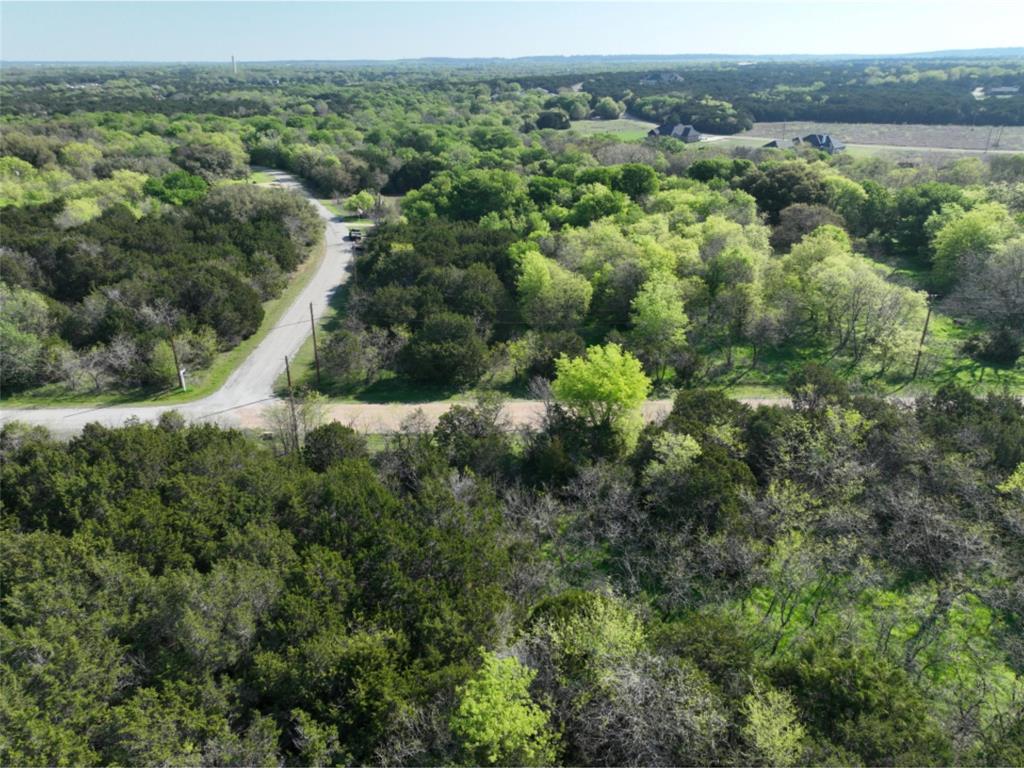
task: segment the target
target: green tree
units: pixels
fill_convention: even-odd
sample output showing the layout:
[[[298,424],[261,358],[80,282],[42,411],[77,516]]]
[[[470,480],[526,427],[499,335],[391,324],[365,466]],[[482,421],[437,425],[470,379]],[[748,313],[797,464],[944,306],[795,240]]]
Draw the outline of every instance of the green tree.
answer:
[[[556,399],[596,427],[614,427],[630,446],[634,443],[640,427],[640,408],[651,389],[651,382],[644,373],[641,362],[614,343],[589,347],[585,357],[572,358],[562,355],[556,363],[556,377],[552,385],[552,391]]]
[[[587,314],[593,290],[590,284],[584,277],[574,274],[551,259],[546,258],[537,249],[531,248],[524,251],[519,258],[519,270],[516,283],[523,315],[533,328],[546,330],[573,327],[581,323]]]
[[[960,272],[968,257],[980,257],[981,262],[1014,234],[1016,228],[1006,207],[998,203],[983,203],[965,212],[958,206],[952,206],[932,216],[925,224],[934,232],[932,239],[933,283],[940,289],[947,290],[962,277]]]
[[[571,124],[568,113],[561,109],[552,109],[542,111],[538,116],[536,124],[539,129],[548,129],[563,130],[569,128]]]
[[[459,703],[451,718],[451,728],[461,744],[470,765],[544,766],[555,762],[557,739],[549,724],[549,715],[531,698],[529,688],[537,672],[524,666],[514,658],[502,658],[485,651],[482,666],[458,691]]]
[[[610,120],[619,118],[625,110],[625,106],[609,96],[605,96],[598,99],[593,109],[593,114],[601,119]]]
[[[859,756],[869,765],[948,765],[951,761],[949,738],[929,713],[928,700],[903,669],[868,648],[847,646],[804,646],[792,657],[780,660],[771,668],[775,685],[789,690],[806,725],[818,735]]]
[[[366,458],[367,452],[366,439],[350,427],[334,421],[313,428],[306,434],[302,452],[303,460],[313,471],[322,472],[333,464],[346,460]]]
[[[606,217],[613,216],[625,210],[629,202],[628,198],[625,194],[612,190],[600,183],[594,183],[583,187],[583,193],[570,210],[569,221],[576,226],[584,226],[593,221]]]
[[[443,312],[430,316],[399,354],[399,361],[405,371],[414,378],[421,381],[460,386],[473,385],[483,374],[487,358],[487,346],[478,334],[472,318],[449,312]]]
[[[54,324],[45,297],[33,291],[16,287],[11,288],[0,280],[0,385],[5,388],[30,386],[39,383],[43,375],[43,366],[46,356],[47,337],[53,332]]]
[[[755,686],[755,690],[744,698],[741,705],[745,720],[742,730],[742,734],[750,749],[753,764],[784,768],[798,764],[802,756],[805,730],[799,719],[792,697],[787,692]]]
[[[964,195],[961,189],[953,185],[934,182],[928,182],[920,185],[902,188],[896,195],[892,203],[891,223],[888,231],[880,230],[891,239],[897,252],[902,255],[925,262],[928,255],[928,241],[929,233],[925,225],[928,219],[945,205],[953,203],[963,205]],[[884,197],[868,187],[868,214]]]
[[[206,181],[211,182],[221,178],[243,178],[248,172],[248,156],[237,135],[220,132],[199,134],[173,150],[172,159],[188,172],[202,176]]]
[[[755,197],[760,208],[767,213],[772,224],[778,224],[780,210],[797,203],[814,204],[827,204],[829,199],[828,190],[821,172],[804,161],[767,162],[744,176],[741,183],[743,189]]]
[[[172,171],[161,178],[152,178],[146,181],[144,188],[146,193],[163,201],[175,205],[184,205],[200,200],[206,196],[209,186],[201,176],[191,174],[186,171]]]
[[[614,189],[625,193],[634,201],[652,194],[658,191],[659,183],[657,172],[651,166],[640,163],[628,163],[619,167],[618,177],[612,183]]]
[[[365,189],[345,199],[344,204],[345,208],[358,214],[362,215],[373,208],[375,203],[375,198],[372,192]]]
[[[662,379],[672,360],[687,346],[686,331],[690,321],[684,310],[680,287],[677,280],[671,275],[659,275],[643,285],[632,301],[630,338],[641,358],[652,372],[655,379]]]
[[[526,183],[521,175],[510,171],[475,168],[467,171],[443,172],[421,188],[407,195],[401,207],[411,220],[420,221],[435,216],[441,216],[460,221],[478,221],[490,212],[507,221],[517,221],[535,208],[528,196]]]

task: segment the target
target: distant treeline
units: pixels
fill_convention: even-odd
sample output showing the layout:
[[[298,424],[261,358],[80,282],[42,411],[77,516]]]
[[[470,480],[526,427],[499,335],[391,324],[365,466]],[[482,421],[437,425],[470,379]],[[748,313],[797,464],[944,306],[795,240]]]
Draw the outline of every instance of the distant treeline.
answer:
[[[672,96],[695,103],[710,99],[729,102],[743,118],[759,121],[818,120],[825,122],[877,122],[888,123],[1024,125],[1024,93],[1008,94],[1006,98],[974,98],[973,89],[1024,85],[1024,64],[1017,60],[1006,62],[863,60],[844,62],[804,62],[728,63],[667,67],[650,72],[619,70],[589,74],[541,75],[517,79],[524,88],[540,87],[555,91],[583,82],[582,89],[598,98],[606,96],[625,101],[629,108],[640,102],[639,116],[657,120],[671,117],[672,106],[660,113],[642,109],[644,101],[653,96]]]
[[[816,120],[834,122],[1024,125],[1024,92],[977,99],[973,89],[1024,86],[1024,63],[1018,58],[979,57],[938,59],[885,59],[683,62],[673,63],[607,62],[604,72],[593,59],[557,67],[537,63],[502,66],[451,61],[339,66],[300,63],[247,65],[236,75],[228,66],[114,65],[91,68],[59,66],[9,69],[0,92],[6,114],[68,113],[76,110],[147,111],[171,115],[185,111],[237,116],[254,115],[293,105],[296,99],[326,104],[337,115],[365,108],[366,89],[387,91],[394,83],[415,81],[422,90],[443,91],[477,82],[501,89],[513,81],[525,88],[542,88],[555,92],[578,85],[595,100],[608,96],[651,120],[688,118],[675,104],[659,112],[636,102],[655,96],[673,97],[702,118],[709,104],[726,103],[737,118],[723,125],[712,123],[703,129],[733,132],[744,129],[751,121]]]

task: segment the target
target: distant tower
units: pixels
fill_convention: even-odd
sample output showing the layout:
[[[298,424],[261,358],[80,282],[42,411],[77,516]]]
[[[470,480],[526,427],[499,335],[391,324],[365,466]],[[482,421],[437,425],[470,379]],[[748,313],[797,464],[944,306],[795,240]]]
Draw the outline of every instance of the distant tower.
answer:
[[[237,75],[237,63],[234,55],[232,55],[231,58],[233,73],[235,75]]]

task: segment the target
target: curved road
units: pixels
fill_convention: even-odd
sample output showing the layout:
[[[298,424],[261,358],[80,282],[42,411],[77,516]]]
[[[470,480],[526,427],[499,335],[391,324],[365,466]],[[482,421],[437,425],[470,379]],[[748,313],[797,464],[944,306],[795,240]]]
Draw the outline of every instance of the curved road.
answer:
[[[280,171],[268,171],[277,184],[303,192],[325,222],[326,253],[315,274],[275,326],[216,392],[197,401],[178,405],[97,406],[93,407],[0,409],[0,425],[14,420],[45,427],[57,435],[78,434],[87,423],[97,422],[107,426],[118,426],[130,419],[152,422],[165,412],[177,411],[190,421],[207,420],[229,427],[264,428],[266,408],[277,400],[273,392],[274,383],[284,370],[284,358],[294,356],[309,335],[309,306],[311,302],[317,319],[324,314],[334,291],[347,279],[347,267],[352,256],[351,243],[346,240],[347,228],[293,177]],[[375,404],[349,403],[333,404],[328,407],[328,417],[364,432],[385,433],[398,430],[406,420],[418,413],[431,425],[452,406],[450,401],[416,404]],[[544,413],[544,402],[533,400],[513,400],[504,403],[503,416],[509,428],[540,425]],[[656,420],[668,413],[673,403],[670,399],[646,401],[643,411],[646,420]],[[751,406],[771,405],[789,406],[789,398],[738,398]],[[894,398],[909,402],[913,398]]]
[[[284,357],[295,355],[310,333],[309,306],[311,302],[317,319],[325,313],[332,294],[347,278],[347,267],[352,255],[351,243],[345,240],[347,229],[339,219],[303,188],[294,177],[280,171],[267,171],[276,184],[303,192],[326,223],[325,242],[326,252],[316,272],[292,304],[282,315],[277,324],[234,371],[216,392],[197,401],[173,406],[157,405],[0,409],[0,424],[15,420],[46,427],[57,434],[77,434],[87,423],[96,422],[109,426],[120,425],[132,417],[141,421],[153,421],[166,411],[176,410],[189,420],[212,420],[227,426],[241,426],[243,413],[247,414],[245,423],[252,423],[254,411],[260,413],[273,398],[273,385],[284,369]]]

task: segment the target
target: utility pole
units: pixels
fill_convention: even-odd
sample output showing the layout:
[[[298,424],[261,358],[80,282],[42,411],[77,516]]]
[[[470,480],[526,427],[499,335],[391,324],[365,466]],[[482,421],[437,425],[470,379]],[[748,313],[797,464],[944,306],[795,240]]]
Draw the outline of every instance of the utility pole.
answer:
[[[314,353],[316,376],[317,386],[319,390],[321,386],[321,380],[320,361],[318,349],[316,330],[316,325],[314,317],[313,304],[311,301],[309,305],[312,337]]]
[[[924,344],[932,311],[932,295],[929,294],[928,298],[926,319],[923,328],[917,352],[912,376],[912,380],[916,380],[918,372]]]
[[[181,391],[187,391],[185,380],[185,370],[181,367],[173,333],[170,333],[169,336],[172,353]]]
[[[293,444],[296,454],[299,450],[299,440],[297,416],[294,394],[290,369],[289,358],[285,356],[287,382],[289,395],[289,400],[292,425]]]

